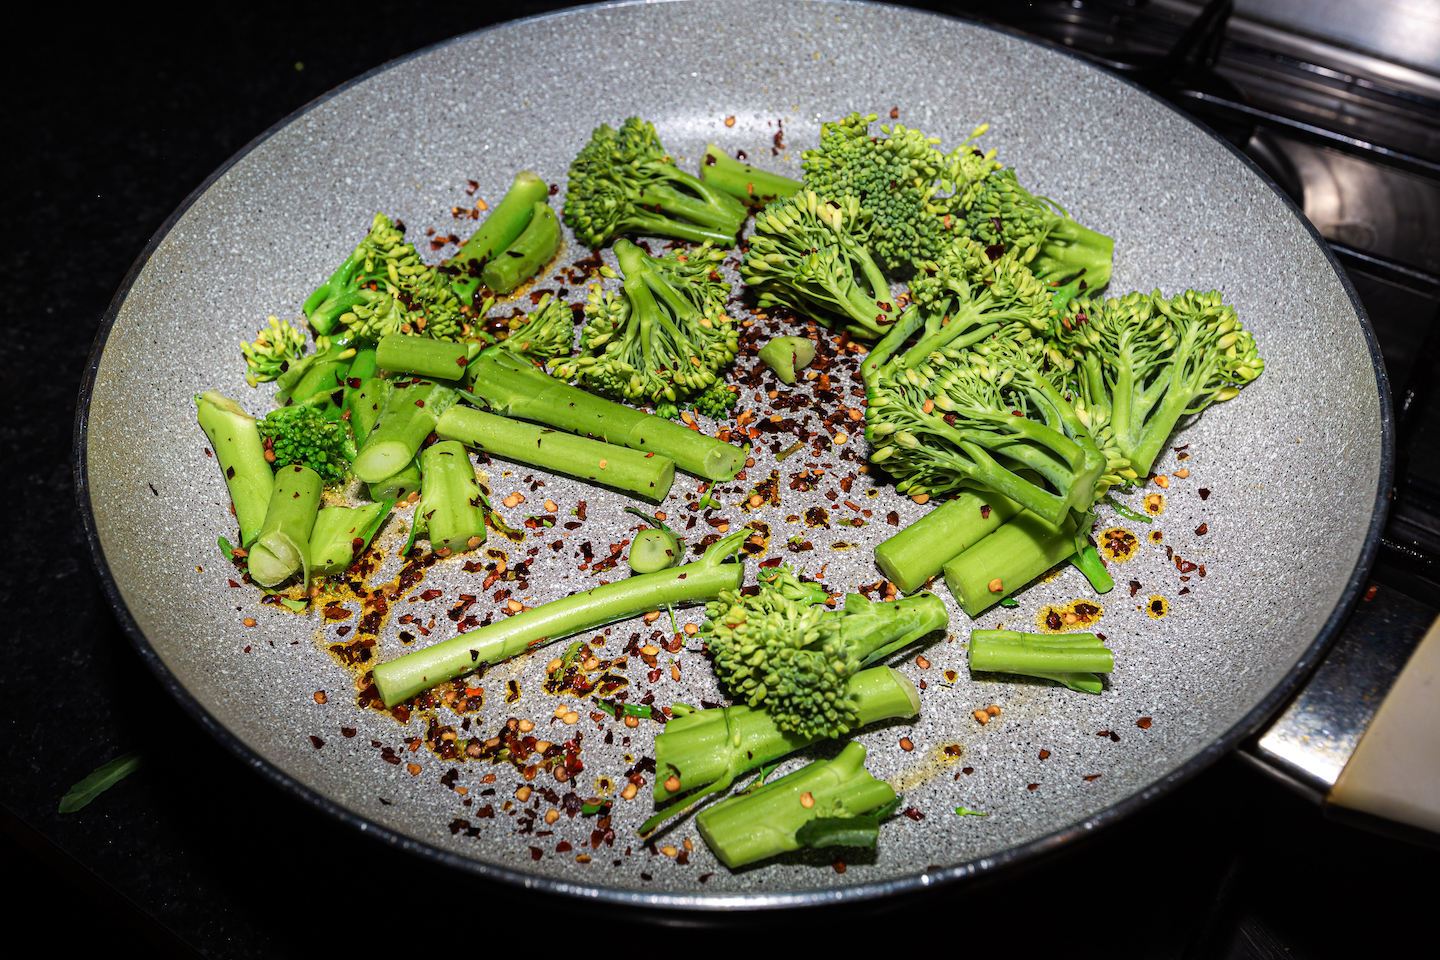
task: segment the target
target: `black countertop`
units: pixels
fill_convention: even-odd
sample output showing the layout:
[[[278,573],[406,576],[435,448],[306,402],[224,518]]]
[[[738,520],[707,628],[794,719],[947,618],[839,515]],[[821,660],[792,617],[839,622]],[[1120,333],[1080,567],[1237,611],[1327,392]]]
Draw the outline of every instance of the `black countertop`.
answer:
[[[1159,957],[1330,956],[1344,944],[1396,940],[1426,923],[1414,878],[1436,876],[1440,855],[1329,822],[1320,811],[1236,760],[1224,760],[1141,812],[1056,856],[980,884],[953,886],[882,903],[757,917],[681,918],[590,906],[479,880],[403,854],[335,822],[274,786],[212,740],[163,690],[134,652],[105,601],[77,513],[70,452],[79,380],[105,307],[148,238],[196,185],[250,140],[307,102],[361,72],[452,35],[565,4],[519,3],[483,12],[443,4],[333,9],[196,7],[179,20],[110,11],[97,19],[58,9],[10,35],[20,95],[10,97],[6,200],[19,230],[6,249],[5,335],[0,341],[0,379],[12,399],[0,435],[0,454],[19,481],[5,528],[0,613],[6,623],[0,773],[0,859],[24,889],[0,908],[7,922],[68,935],[76,943],[131,943],[169,956],[262,957],[310,954],[319,949],[432,950],[472,937],[485,949],[558,943],[587,950],[685,948],[686,930],[623,932],[636,923],[668,919],[837,937],[859,916],[867,926],[947,950],[1104,950],[1111,955]],[[57,814],[58,798],[96,766],[128,750],[143,753],[147,765],[78,813]],[[733,945],[742,951],[768,941],[746,938]]]

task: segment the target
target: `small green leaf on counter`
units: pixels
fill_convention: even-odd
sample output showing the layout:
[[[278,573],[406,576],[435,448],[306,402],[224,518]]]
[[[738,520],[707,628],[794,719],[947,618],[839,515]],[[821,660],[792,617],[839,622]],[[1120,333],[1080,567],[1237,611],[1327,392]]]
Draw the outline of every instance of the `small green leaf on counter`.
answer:
[[[141,765],[143,758],[139,753],[127,753],[101,766],[70,788],[59,803],[58,812],[63,813],[75,812],[86,806],[100,794],[133,772]]]

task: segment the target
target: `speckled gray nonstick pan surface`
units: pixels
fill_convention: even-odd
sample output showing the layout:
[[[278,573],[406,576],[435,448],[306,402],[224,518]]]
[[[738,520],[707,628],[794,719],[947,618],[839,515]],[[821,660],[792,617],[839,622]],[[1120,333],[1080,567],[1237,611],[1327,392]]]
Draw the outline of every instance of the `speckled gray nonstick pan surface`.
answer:
[[[111,597],[142,653],[200,721],[262,772],[368,833],[467,869],[570,893],[681,906],[781,905],[884,893],[995,868],[1064,841],[1128,811],[1211,760],[1259,722],[1321,651],[1368,567],[1388,477],[1388,402],[1371,335],[1344,280],[1297,212],[1235,152],[1157,100],[1068,56],[989,29],[912,11],[854,4],[707,2],[585,8],[466,36],[380,70],[318,102],[259,139],[202,188],[151,244],[117,298],[83,397],[77,438],[83,502]],[[516,170],[531,168],[564,190],[567,164],[594,126],[638,113],[653,120],[681,166],[694,170],[708,140],[791,176],[823,120],[890,109],[950,147],[986,120],[992,145],[1034,191],[1062,201],[1079,220],[1116,238],[1113,292],[1219,288],[1254,332],[1269,365],[1260,380],[1179,433],[1156,467],[1170,476],[1162,513],[1150,526],[1101,515],[1140,536],[1136,557],[1113,569],[1118,588],[1097,602],[1117,667],[1099,697],[1036,682],[970,679],[964,646],[972,623],[952,605],[951,633],[895,665],[924,688],[920,718],[864,732],[871,772],[894,783],[916,815],[888,822],[875,855],[847,856],[843,874],[827,855],[793,855],[735,874],[714,862],[688,820],[656,839],[688,855],[649,851],[634,829],[652,810],[647,794],[613,804],[613,839],[592,847],[593,818],[567,815],[563,795],[598,796],[651,752],[654,723],[629,730],[541,687],[546,654],[493,667],[466,736],[493,734],[509,717],[529,719],[551,741],[579,738],[584,772],[565,784],[541,773],[527,803],[514,798],[523,776],[510,765],[439,760],[425,744],[426,718],[396,719],[358,706],[354,675],[328,650],[359,617],[335,621],[259,604],[255,589],[232,587],[215,538],[234,535],[223,479],[194,420],[193,394],[214,387],[263,414],[270,392],[246,387],[239,348],[271,314],[297,319],[302,299],[345,257],[378,209],[404,220],[425,254],[424,229],[463,235],[475,224],[450,212],[500,197]],[[832,403],[788,412],[813,439],[779,467],[764,435],[745,480],[722,486],[720,519],[769,524],[765,557],[782,556],[837,591],[878,581],[873,545],[928,510],[857,473],[866,444]],[[491,534],[513,568],[534,553],[527,580],[483,585],[460,557],[441,562],[390,608],[375,655],[399,655],[402,614],[444,639],[457,630],[447,613],[462,593],[478,597],[466,613],[498,615],[497,589],[532,606],[624,571],[578,570],[583,540],[602,555],[633,529],[625,497],[495,460],[486,470],[496,499],[521,490],[527,502],[501,511],[516,528],[554,501],[560,522],[517,545]],[[629,658],[631,700],[652,692],[656,705],[722,699],[695,640],[650,666]],[[983,618],[983,626],[1031,627],[1046,607],[1094,596],[1069,568]],[[751,488],[778,468],[780,505],[745,508]],[[681,476],[661,509],[683,520],[698,481]],[[630,634],[654,629],[637,621],[616,626],[598,656],[618,657]],[[379,539],[389,558],[373,587],[395,574],[400,537],[395,523]],[[847,409],[861,409],[842,361],[828,369]],[[769,417],[772,401],[746,387],[739,408]],[[814,505],[828,510],[828,526],[808,526],[803,516]],[[790,489],[791,475],[809,468],[813,490]],[[982,727],[971,713],[994,703],[1001,715]],[[564,530],[580,499],[588,505],[581,527]],[[1141,609],[1155,596],[1169,604],[1160,620]],[[575,709],[578,723],[554,719],[557,705]],[[562,261],[587,254],[570,239]]]

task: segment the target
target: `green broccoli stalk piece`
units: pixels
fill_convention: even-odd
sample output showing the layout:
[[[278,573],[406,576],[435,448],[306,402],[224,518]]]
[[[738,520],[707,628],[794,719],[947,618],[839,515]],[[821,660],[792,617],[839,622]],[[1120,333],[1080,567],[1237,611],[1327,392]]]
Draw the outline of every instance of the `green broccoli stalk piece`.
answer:
[[[545,292],[534,311],[529,314],[512,317],[508,323],[508,335],[498,346],[530,358],[543,366],[558,357],[569,356],[574,350],[576,327],[574,310],[570,304]]]
[[[420,453],[420,469],[423,476],[420,501],[414,519],[414,528],[425,532],[435,553],[442,557],[476,548],[484,543],[486,538],[485,513],[482,496],[468,452],[462,443],[452,440],[443,440],[430,445]]]
[[[731,247],[748,214],[742,202],[692,175],[681,171],[661,144],[653,124],[631,116],[618,130],[602,123],[570,164],[563,218],[583,244],[597,249],[613,237],[629,234],[674,238],[699,243],[707,240]]]
[[[275,587],[303,569],[303,582],[309,582],[310,539],[317,517],[323,484],[317,472],[301,465],[286,466],[276,473],[273,490],[261,530],[249,549],[248,570],[252,580],[265,587]]]
[[[629,241],[619,240],[614,248],[623,276],[623,292],[615,294],[592,287],[585,311],[587,322],[581,336],[581,355],[556,365],[554,376],[563,379],[574,378],[580,386],[609,397],[654,405],[660,417],[675,417],[680,403],[692,403],[709,392],[707,407],[727,400],[711,389],[719,383],[732,406],[735,394],[723,389],[724,370],[734,361],[739,345],[738,325],[725,311],[729,288],[714,270],[723,253],[707,245],[695,249],[672,251],[661,257],[651,257]]]
[[[828,199],[853,198],[872,214],[872,250],[884,269],[907,274],[916,262],[938,259],[951,234],[961,226],[962,213],[956,193],[958,167],[954,157],[937,150],[939,140],[899,125],[881,125],[881,138],[870,135],[870,124],[879,118],[874,114],[863,116],[857,112],[839,121],[822,124],[819,147],[803,152],[804,187]]]
[[[972,546],[947,561],[942,568],[947,585],[965,613],[973,619],[996,603],[1016,592],[1058,564],[1074,556],[1082,543],[1085,531],[1078,527],[1073,514],[1064,518],[1061,524],[1052,524],[1028,510],[1018,514]]]
[[[737,587],[744,572],[740,563],[723,563],[737,552],[749,532],[743,531],[720,539],[696,561],[655,573],[639,574],[562,598],[376,666],[372,674],[378,691],[387,706],[393,706],[433,686],[455,678],[486,664],[491,664],[579,633],[647,612],[689,602],[713,599],[723,590]]]
[[[254,388],[261,382],[274,381],[303,356],[305,348],[305,335],[288,322],[281,322],[274,316],[269,316],[267,327],[261,329],[253,343],[241,343],[241,349],[247,364],[246,382]],[[329,346],[327,338],[317,337],[316,345],[319,352],[325,350]]]
[[[798,371],[806,367],[813,361],[815,354],[815,344],[809,337],[799,336],[784,336],[771,339],[758,352],[758,357],[775,372],[777,378],[787,385],[792,385],[796,382]]]
[[[871,340],[884,336],[897,313],[888,282],[870,253],[871,215],[855,197],[828,198],[810,189],[774,202],[756,215],[754,233],[739,270],[743,280],[755,289],[759,307],[783,306],[810,315],[830,326],[843,327],[855,335]]]
[[[866,436],[873,446],[870,462],[880,464],[897,478],[897,489],[904,493],[936,495],[968,486],[999,492],[1057,525],[1073,510],[1087,511],[1095,500],[1095,488],[1107,462],[1060,387],[1051,381],[1047,353],[1036,360],[1021,342],[1003,339],[982,343],[961,354],[937,352],[890,376],[883,371],[873,378],[867,399]],[[1017,472],[1024,470],[1039,476],[1041,483]]]
[[[637,532],[632,539],[626,562],[635,573],[652,573],[675,565],[683,554],[680,538],[667,526],[657,518],[646,514],[631,506],[625,512],[633,514],[647,521],[650,526]]]
[[[1256,378],[1265,369],[1252,334],[1244,330],[1232,307],[1223,303],[1218,292],[1201,293],[1191,290],[1167,300],[1157,290],[1148,296],[1136,293],[1101,303],[1085,299],[1074,301],[1057,331],[1060,341],[1081,359],[1079,367],[1086,385],[1085,394],[1095,417],[1107,419],[1113,442],[1138,476],[1147,475],[1181,417],[1199,414],[1210,404],[1233,398],[1243,386]]]
[[[546,202],[540,201],[534,204],[532,218],[519,237],[501,253],[488,261],[482,271],[482,280],[486,287],[497,294],[508,294],[522,283],[533,277],[554,257],[560,246],[561,238],[559,219]]]
[[[555,429],[630,448],[644,455],[669,458],[679,468],[709,480],[731,480],[743,467],[748,449],[718,440],[667,419],[607,400],[548,376],[523,357],[509,350],[490,348],[471,363],[467,377],[474,395],[497,414],[538,422]]]
[[[341,573],[352,565],[355,559],[372,539],[390,512],[395,500],[386,498],[356,507],[331,506],[320,508],[309,539],[309,572],[311,576],[323,576]]]
[[[212,390],[195,396],[198,422],[208,438],[226,482],[240,530],[242,546],[248,547],[258,535],[264,522],[274,485],[274,474],[259,431],[257,420],[242,409],[237,402]]]
[[[272,462],[277,470],[297,464],[309,468],[319,475],[324,486],[339,484],[346,478],[356,453],[356,447],[344,425],[337,421],[328,419],[312,406],[301,404],[276,409],[258,422],[258,429],[263,441],[266,459]]]
[[[458,251],[438,268],[440,273],[451,278],[451,288],[465,306],[473,306],[486,265],[516,243],[531,221],[538,203],[544,203],[549,193],[548,185],[533,172],[526,170],[517,174],[505,195],[476,230],[462,245]]]
[[[413,460],[423,443],[435,429],[437,419],[457,398],[456,390],[423,381],[396,386],[391,388],[374,426],[359,442],[359,449],[352,463],[352,471],[357,478],[367,483],[378,483],[397,474]]]
[[[1036,196],[1020,185],[1013,168],[1005,168],[994,160],[994,153],[980,154],[976,149],[970,156],[980,155],[980,161],[965,164],[972,179],[961,188],[966,230],[971,238],[997,253],[1012,252],[1040,278],[1056,289],[1057,308],[1069,298],[1083,291],[1098,291],[1110,282],[1114,240],[1079,224],[1058,204],[1048,198]]]
[[[455,339],[463,334],[465,324],[461,300],[450,286],[450,278],[432,266],[424,264],[413,245],[404,240],[402,228],[379,212],[374,216],[370,231],[343,264],[305,301],[303,308],[312,328],[319,334],[330,334],[344,326],[358,339],[376,341],[387,333],[421,333],[439,339]]]
[[[847,695],[846,684],[859,670],[946,625],[949,617],[941,600],[929,592],[895,602],[876,604],[859,594],[848,594],[842,610],[828,611],[822,605],[830,598],[818,584],[801,582],[787,565],[762,572],[755,595],[729,590],[707,605],[707,618],[700,633],[714,661],[716,674],[733,695],[770,712],[780,729],[816,738],[835,738],[859,726],[859,704]]]
[[[657,804],[674,800],[646,821],[640,828],[642,836],[670,817],[683,813],[707,795],[728,790],[738,776],[781,759],[821,739],[781,729],[772,712],[744,704],[698,711],[682,703],[672,706],[673,717],[655,740],[656,778],[652,795]],[[857,729],[873,723],[917,716],[920,707],[919,692],[908,678],[888,666],[875,666],[847,679],[846,696],[858,705]]]
[[[803,847],[847,846],[875,849],[880,820],[891,814],[899,803],[893,788],[869,774],[864,766],[865,750],[861,743],[851,742],[832,760],[818,760],[778,780],[727,799],[699,813],[695,824],[708,847],[731,870]]]
[[[777,199],[792,195],[804,186],[800,181],[777,174],[761,170],[732,157],[711,142],[707,147],[701,166],[701,179],[752,206],[763,206]]]
[[[969,646],[970,671],[1016,674],[1053,680],[1079,692],[1098,694],[1104,688],[1097,674],[1113,672],[1114,655],[1095,634],[1085,633],[1054,635],[1021,633],[1017,631],[976,629],[971,632]]]
[[[988,491],[962,490],[957,495],[878,545],[874,550],[877,567],[904,594],[919,590],[930,578],[939,574],[946,562],[987,537],[1022,509],[1018,504],[1006,497]]]
[[[435,423],[434,430],[442,438],[457,440],[481,452],[614,488],[657,503],[666,497],[673,482],[675,465],[670,458],[567,433],[455,404],[444,411]]]

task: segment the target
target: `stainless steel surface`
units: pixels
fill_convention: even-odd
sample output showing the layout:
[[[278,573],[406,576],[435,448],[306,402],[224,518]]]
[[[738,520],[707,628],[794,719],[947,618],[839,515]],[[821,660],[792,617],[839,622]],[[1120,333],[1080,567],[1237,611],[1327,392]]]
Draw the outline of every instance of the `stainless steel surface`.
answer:
[[[1377,585],[1375,596],[1358,604],[1344,631],[1307,684],[1248,751],[1321,796],[1332,787],[1416,644],[1437,614],[1436,610],[1388,587]]]
[[[1302,34],[1337,45],[1369,53],[1387,62],[1409,66],[1431,74],[1440,74],[1440,5],[1433,0],[1237,0],[1236,9],[1239,16],[1269,24],[1291,35]]]
[[[911,11],[861,5],[716,2],[605,7],[523,22],[444,45],[343,90],[270,135],[218,176],[156,244],[118,306],[94,376],[83,453],[98,548],[141,644],[181,699],[223,739],[290,788],[385,839],[481,872],[582,895],[686,906],[769,905],[884,893],[980,872],[1085,833],[1191,773],[1251,729],[1313,658],[1355,589],[1387,469],[1388,412],[1367,329],[1333,264],[1292,209],[1228,149],[1160,102],[1082,63],[1006,35]],[[615,806],[616,843],[585,864],[555,842],[586,843],[592,822],[562,817],[542,849],[502,807],[521,780],[508,768],[438,761],[423,749],[402,755],[420,769],[384,762],[380,752],[424,731],[354,707],[353,676],[327,654],[334,626],[255,604],[253,595],[227,588],[214,538],[231,531],[222,478],[205,456],[189,396],[210,386],[248,399],[235,346],[270,313],[288,314],[346,252],[377,208],[447,233],[468,178],[493,199],[523,166],[556,182],[593,125],[643,111],[686,167],[711,139],[788,174],[824,118],[889,107],[949,145],[988,119],[990,141],[1039,192],[1061,199],[1080,220],[1117,238],[1113,290],[1220,288],[1255,334],[1269,365],[1259,381],[1183,430],[1156,469],[1190,471],[1166,491],[1165,544],[1208,571],[1185,582],[1161,546],[1149,546],[1119,571],[1101,623],[1120,664],[1105,694],[1094,698],[1041,684],[974,682],[965,667],[966,618],[952,607],[952,637],[926,652],[933,667],[899,666],[927,688],[918,721],[865,733],[872,772],[897,784],[923,819],[887,825],[879,852],[837,875],[823,858],[794,857],[735,875],[717,867],[699,843],[688,865],[649,854],[633,834],[649,802]],[[909,523],[924,510],[860,474],[846,495],[874,512],[865,528],[807,529],[798,517],[825,489],[753,512],[730,506],[721,516],[770,524],[769,555],[782,555],[837,589],[877,580],[868,549],[885,536],[887,510]],[[533,475],[563,510],[586,498],[588,525],[573,538],[616,542],[631,528],[620,497],[496,461],[491,488],[537,492],[518,478]],[[493,732],[511,714],[547,723],[558,700],[540,691],[544,664],[530,657],[491,670],[477,729]],[[629,749],[583,721],[586,794],[649,751],[644,730]],[[524,602],[543,603],[581,583],[571,544],[538,552]],[[1071,570],[1025,591],[1018,609],[982,619],[1025,626],[1050,606],[1090,594]],[[658,703],[720,698],[701,655],[681,652],[682,679],[649,681]],[[833,481],[860,463],[865,444],[813,419],[802,425],[837,441],[806,460]],[[450,560],[425,578],[444,598],[404,609],[437,617],[477,580]],[[802,467],[759,445],[749,479],[721,491],[733,505],[773,469],[786,476]],[[483,820],[453,792],[458,781],[474,798],[493,788],[496,816]],[[633,37],[665,37],[638,56],[602,57],[592,51],[633,49]],[[680,482],[663,509],[682,516],[694,483]],[[1170,615],[1154,621],[1142,609],[1152,593],[1169,599]],[[392,621],[376,650],[382,659],[402,652]],[[996,702],[1003,718],[979,728],[969,712]],[[637,624],[617,626],[604,654],[617,654]],[[814,542],[813,553],[779,552],[799,532]],[[500,693],[512,678],[523,693],[513,705]],[[768,150],[782,120],[787,151]],[[1143,585],[1132,601],[1122,585],[1131,577]],[[953,817],[961,803],[988,817]],[[450,827],[467,818],[479,837]]]

